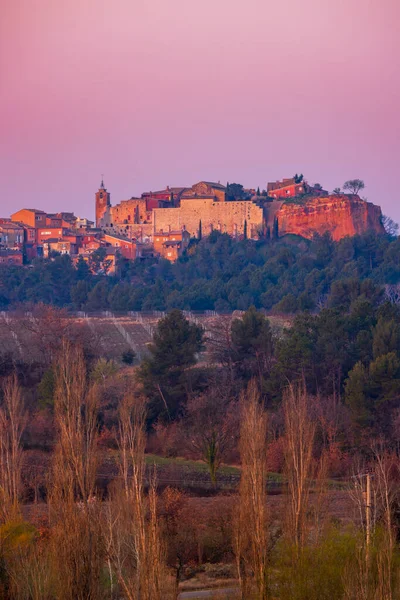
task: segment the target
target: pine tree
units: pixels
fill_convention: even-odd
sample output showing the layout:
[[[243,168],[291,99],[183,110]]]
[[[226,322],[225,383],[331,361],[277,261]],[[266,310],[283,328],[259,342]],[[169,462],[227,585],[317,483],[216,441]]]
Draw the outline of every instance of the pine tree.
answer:
[[[257,190],[256,195],[258,196],[262,195],[260,193],[260,187],[258,187]]]
[[[199,222],[198,237],[199,241],[200,240],[202,239],[202,222],[200,218]]]
[[[244,239],[246,240],[248,236],[247,235],[247,220],[245,220],[244,223]]]

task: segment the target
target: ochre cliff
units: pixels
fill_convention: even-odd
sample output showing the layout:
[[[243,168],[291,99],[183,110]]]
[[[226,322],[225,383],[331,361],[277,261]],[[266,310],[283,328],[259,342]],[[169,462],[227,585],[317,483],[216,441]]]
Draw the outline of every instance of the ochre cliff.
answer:
[[[292,202],[284,202],[275,214],[278,221],[279,236],[294,234],[311,239],[315,233],[322,234],[326,232],[330,232],[333,240],[339,240],[346,236],[351,236],[371,230],[377,233],[385,233],[381,221],[381,211],[380,207],[363,200],[356,195],[331,195],[324,197],[315,197],[303,200],[298,203]]]

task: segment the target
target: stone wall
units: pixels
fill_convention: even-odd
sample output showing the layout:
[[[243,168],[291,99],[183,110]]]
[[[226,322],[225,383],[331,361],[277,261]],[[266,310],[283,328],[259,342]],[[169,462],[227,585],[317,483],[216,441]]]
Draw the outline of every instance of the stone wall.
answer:
[[[146,209],[146,199],[140,198],[141,199],[135,198],[134,199],[124,200],[110,209],[110,215],[111,223],[114,224],[128,222],[126,223],[145,222],[147,218]]]
[[[153,231],[185,229],[193,236],[198,236],[200,219],[202,224],[202,235],[209,235],[213,229],[233,236],[244,234],[244,222],[247,221],[247,235],[254,238],[258,238],[258,232],[262,230],[263,222],[263,210],[250,201],[215,202],[211,199],[182,199],[180,208],[154,209],[153,214]]]

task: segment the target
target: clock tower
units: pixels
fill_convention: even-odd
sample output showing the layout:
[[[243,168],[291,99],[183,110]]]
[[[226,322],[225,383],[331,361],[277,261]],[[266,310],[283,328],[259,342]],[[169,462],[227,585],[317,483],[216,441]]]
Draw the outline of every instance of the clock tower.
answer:
[[[110,192],[109,194],[104,186],[103,178],[99,189],[95,195],[95,219],[96,227],[101,227],[102,223],[101,222],[109,207],[111,207],[110,196]]]

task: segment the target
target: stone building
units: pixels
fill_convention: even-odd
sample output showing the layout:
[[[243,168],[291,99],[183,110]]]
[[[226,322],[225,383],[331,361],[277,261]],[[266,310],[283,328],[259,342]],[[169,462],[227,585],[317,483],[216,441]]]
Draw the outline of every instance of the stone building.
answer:
[[[147,211],[147,204],[146,199],[140,198],[132,198],[128,200],[123,200],[118,204],[109,208],[108,222],[104,223],[107,225],[124,224],[141,224],[151,222],[151,211]]]
[[[303,178],[300,182],[296,177],[283,179],[282,181],[270,182],[267,185],[267,190],[268,196],[277,199],[291,198],[304,195],[315,195],[324,196],[328,194],[328,192],[320,187],[310,186]]]
[[[257,238],[263,227],[263,209],[250,201],[235,201],[229,202],[215,201],[213,197],[207,197],[199,198],[194,196],[190,198],[182,197],[180,208],[157,209],[153,210],[153,232],[159,231],[178,230],[186,229],[191,236],[198,237],[200,228],[202,235],[209,235],[214,229],[235,237],[243,236],[246,228],[248,238]]]
[[[154,252],[158,254],[162,257],[173,262],[179,258],[188,246],[190,241],[190,233],[184,229],[182,230],[170,230],[164,231],[162,230],[154,232],[153,239],[153,244]]]
[[[24,242],[24,229],[23,225],[13,222],[9,219],[0,219],[0,248],[17,249],[22,249]]]
[[[23,223],[23,224],[35,229],[39,228],[46,227],[47,214],[43,211],[36,209],[22,209],[11,215],[11,220],[14,222]]]
[[[95,219],[96,227],[100,227],[105,216],[111,205],[110,195],[107,191],[102,180],[99,190],[95,193]]]
[[[226,202],[226,187],[218,183],[202,181],[187,189],[183,193],[181,197],[181,201],[188,198],[212,198],[216,202]]]

